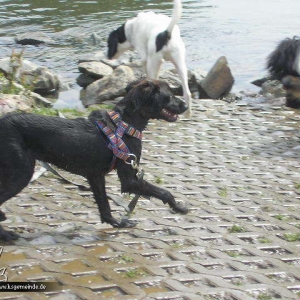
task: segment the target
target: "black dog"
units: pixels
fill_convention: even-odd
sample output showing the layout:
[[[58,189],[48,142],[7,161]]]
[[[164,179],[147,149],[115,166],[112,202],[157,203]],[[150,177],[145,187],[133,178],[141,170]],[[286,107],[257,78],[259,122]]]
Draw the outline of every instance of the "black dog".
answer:
[[[15,114],[7,115],[0,119],[0,205],[20,192],[23,188],[27,186],[34,172],[35,160],[45,161],[53,164],[72,173],[80,175],[87,178],[96,200],[102,221],[110,224],[115,227],[132,227],[136,223],[128,220],[121,223],[112,216],[105,189],[105,176],[109,169],[114,156],[112,151],[107,147],[108,139],[97,127],[96,122],[100,121],[115,129],[106,112],[97,110],[91,113],[88,120],[81,118],[71,120],[54,117],[48,117],[30,114]],[[170,122],[177,121],[178,115],[187,110],[186,104],[178,98],[174,97],[167,83],[155,80],[150,81],[142,79],[131,84],[126,88],[127,94],[114,108],[115,112],[119,113],[123,121],[134,127],[138,131],[143,131],[147,125],[149,119],[162,119]],[[167,204],[177,212],[187,213],[187,209],[176,202],[172,194],[141,179],[136,176],[137,171],[127,162],[117,157],[115,164],[120,181],[122,192],[133,193],[147,197],[157,197]],[[141,154],[141,140],[125,133],[123,139],[132,154],[136,156],[138,164]],[[6,231],[0,226],[0,238],[10,240],[17,237],[14,233]],[[0,222],[6,219],[5,215],[0,209]]]

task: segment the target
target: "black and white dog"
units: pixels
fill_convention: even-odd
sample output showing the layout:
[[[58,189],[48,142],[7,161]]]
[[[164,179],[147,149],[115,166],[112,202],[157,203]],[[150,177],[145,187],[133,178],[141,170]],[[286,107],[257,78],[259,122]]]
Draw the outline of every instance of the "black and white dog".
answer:
[[[183,95],[190,112],[191,108],[191,93],[189,89],[188,82],[187,69],[185,59],[185,45],[180,35],[180,31],[177,24],[181,16],[182,6],[181,0],[174,0],[174,4],[172,18],[161,14],[157,14],[153,12],[141,12],[134,18],[126,21],[122,26],[111,32],[108,38],[108,59],[116,59],[123,53],[128,50],[136,50],[141,57],[146,69],[147,77],[151,79],[157,79],[161,65],[164,60],[170,61],[175,65],[182,83]]]
[[[300,37],[295,37],[293,38],[287,38],[281,41],[275,49],[269,56],[267,62],[267,68],[269,72],[271,79],[275,79],[281,81],[286,92],[286,105],[293,108],[300,108]]]

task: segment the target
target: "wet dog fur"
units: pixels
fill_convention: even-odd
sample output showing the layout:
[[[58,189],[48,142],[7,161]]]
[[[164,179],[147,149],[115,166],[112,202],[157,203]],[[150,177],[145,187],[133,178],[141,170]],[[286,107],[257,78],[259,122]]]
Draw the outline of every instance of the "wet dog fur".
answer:
[[[286,92],[286,106],[299,109],[300,107],[300,37],[294,37],[292,38],[287,38],[281,41],[274,50],[269,56],[267,62],[267,68],[270,75],[270,79],[277,80],[281,81]]]
[[[55,165],[69,172],[83,176],[88,180],[100,213],[101,221],[116,227],[130,227],[135,226],[135,222],[128,220],[122,223],[112,216],[105,188],[105,176],[110,167],[113,155],[112,151],[108,149],[106,137],[99,131],[95,123],[97,121],[107,122],[107,112],[98,110],[91,113],[88,119],[81,118],[73,119],[67,119],[30,114],[18,113],[6,115],[0,119],[0,206],[27,186],[33,174],[36,160],[44,161]],[[124,121],[142,132],[150,119],[160,119],[172,122],[177,120],[178,115],[187,110],[187,105],[180,99],[174,96],[166,83],[159,81],[142,79],[127,86],[127,95],[114,107],[115,111],[120,113]],[[166,203],[177,212],[187,213],[187,209],[176,201],[169,191],[155,186],[142,179],[137,179],[136,170],[122,160],[116,159],[116,168],[121,184],[122,192],[134,193],[147,197],[155,197]],[[124,141],[132,153],[136,155],[139,163],[142,147],[142,141],[124,134]],[[0,224],[0,239],[10,240],[18,237],[12,231],[6,231]],[[0,221],[4,221],[7,217],[0,209]]]
[[[285,76],[290,75],[300,77],[300,39],[298,36],[293,38],[287,38],[281,41],[274,50],[268,57],[267,62],[267,68],[269,72],[272,79],[282,80]]]

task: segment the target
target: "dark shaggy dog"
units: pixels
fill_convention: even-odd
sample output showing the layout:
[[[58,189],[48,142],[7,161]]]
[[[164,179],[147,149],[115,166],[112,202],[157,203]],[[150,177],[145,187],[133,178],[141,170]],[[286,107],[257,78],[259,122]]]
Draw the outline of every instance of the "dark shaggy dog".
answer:
[[[270,74],[270,79],[275,79],[281,81],[286,92],[286,105],[293,108],[300,108],[300,39],[297,37],[291,38],[293,39],[288,38],[281,41],[273,52],[269,56],[267,62],[267,68]]]
[[[81,118],[70,120],[54,117],[48,117],[30,114],[12,114],[0,118],[0,205],[20,192],[23,188],[27,186],[34,172],[35,160],[45,161],[53,164],[72,173],[80,175],[86,178],[90,185],[100,212],[101,221],[108,223],[115,227],[133,227],[135,223],[128,220],[121,223],[112,216],[105,189],[105,176],[110,167],[113,156],[112,152],[107,146],[107,138],[96,126],[96,121],[102,121],[113,127],[105,111],[95,111],[90,114],[88,120]],[[168,84],[155,80],[149,81],[144,79],[133,83],[127,87],[127,95],[115,106],[114,111],[118,112],[124,121],[138,130],[143,131],[147,125],[149,119],[161,119],[172,122],[177,120],[178,115],[186,111],[187,107],[183,101],[173,96]],[[176,202],[172,194],[141,179],[137,178],[135,169],[124,161],[117,158],[116,167],[121,184],[122,192],[133,193],[147,197],[156,197],[166,203],[177,212],[187,213],[187,209]],[[137,162],[139,162],[142,147],[141,140],[125,134],[123,140],[130,150],[137,158]],[[0,238],[8,240],[17,237],[11,232],[5,231],[0,225]],[[0,209],[0,221],[6,220],[5,215]]]
[[[300,40],[297,36],[292,39],[288,38],[281,41],[273,52],[269,56],[267,62],[267,68],[272,78],[272,79],[283,80],[281,79],[287,75],[300,76]]]

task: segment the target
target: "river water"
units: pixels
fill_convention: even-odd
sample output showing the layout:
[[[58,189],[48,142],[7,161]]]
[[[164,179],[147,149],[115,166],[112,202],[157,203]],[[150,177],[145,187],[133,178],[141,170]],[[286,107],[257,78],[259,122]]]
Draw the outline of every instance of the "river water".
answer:
[[[300,0],[183,0],[183,15],[179,24],[182,36],[186,45],[187,55],[187,64],[189,69],[199,68],[208,71],[220,56],[226,56],[235,79],[234,91],[247,90],[258,90],[255,86],[251,85],[250,81],[265,75],[265,64],[266,58],[280,40],[300,34]],[[26,46],[24,57],[40,65],[45,65],[73,83],[71,90],[60,94],[57,106],[66,106],[73,107],[80,106],[79,95],[80,88],[75,84],[75,80],[78,75],[77,64],[78,59],[81,55],[105,49],[107,36],[111,30],[119,26],[128,18],[134,17],[139,10],[152,10],[170,15],[172,11],[172,1],[126,0],[91,1],[75,0],[0,0],[0,58],[11,54],[12,49],[18,50],[23,47],[15,44],[14,37],[18,34],[30,31],[43,31],[55,40],[55,44],[37,47],[31,46]],[[96,41],[92,37],[95,32],[98,37]]]

